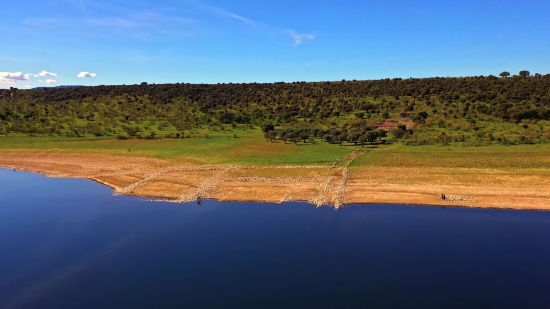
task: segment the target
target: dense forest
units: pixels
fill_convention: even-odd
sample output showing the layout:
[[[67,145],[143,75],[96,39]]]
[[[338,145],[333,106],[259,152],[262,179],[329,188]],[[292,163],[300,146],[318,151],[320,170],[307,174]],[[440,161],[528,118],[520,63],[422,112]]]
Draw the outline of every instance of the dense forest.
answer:
[[[376,140],[372,132],[367,139],[370,123],[408,123],[393,130],[392,137],[404,139],[410,144],[463,142],[478,143],[530,143],[550,141],[550,132],[546,125],[550,119],[550,75],[530,74],[526,70],[515,76],[503,71],[499,77],[489,76],[450,78],[423,78],[370,80],[362,81],[315,82],[226,84],[154,84],[126,85],[22,90],[13,88],[0,91],[0,135],[18,134],[37,135],[81,136],[89,135],[125,138],[148,136],[159,137],[161,131],[172,132],[162,137],[185,137],[185,131],[199,129],[228,130],[272,124],[277,134],[266,134],[267,138],[284,138],[289,129],[300,130],[290,134],[298,136],[305,131],[310,136],[341,143],[343,136],[348,136],[352,126],[358,129],[363,140]],[[379,130],[376,136],[385,135]]]

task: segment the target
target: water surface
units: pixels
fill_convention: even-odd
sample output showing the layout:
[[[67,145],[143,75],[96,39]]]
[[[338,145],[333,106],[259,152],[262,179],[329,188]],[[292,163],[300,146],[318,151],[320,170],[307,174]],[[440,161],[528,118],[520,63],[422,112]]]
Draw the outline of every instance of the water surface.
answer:
[[[389,205],[352,205],[337,211],[327,207],[319,208],[300,203],[269,204],[204,201],[202,205],[149,202],[133,197],[113,197],[111,189],[87,180],[73,179],[49,179],[37,174],[0,170],[0,308],[550,308],[550,212],[489,210]]]

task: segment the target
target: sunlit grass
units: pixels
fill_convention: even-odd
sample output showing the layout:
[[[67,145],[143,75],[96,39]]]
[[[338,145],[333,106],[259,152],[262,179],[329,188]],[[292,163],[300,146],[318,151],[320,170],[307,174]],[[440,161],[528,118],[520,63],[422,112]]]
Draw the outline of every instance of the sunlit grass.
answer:
[[[519,168],[530,169],[534,168],[545,169],[550,169],[550,144],[538,144],[534,145],[517,145],[509,146],[495,145],[480,147],[462,147],[458,145],[440,146],[418,146],[390,145],[368,153],[354,162],[352,166],[375,166],[398,167],[451,168]]]
[[[190,163],[207,164],[269,165],[282,165],[287,164],[300,165],[331,164],[350,154],[356,147],[339,146],[318,141],[314,144],[302,143],[295,144],[278,141],[273,143],[265,141],[259,129],[242,131],[238,130],[231,132],[209,133],[206,139],[203,134],[197,138],[146,140],[142,139],[122,140],[95,138],[37,137],[13,136],[0,138],[0,150],[52,151],[102,153],[121,155],[143,156],[170,159],[185,160]]]

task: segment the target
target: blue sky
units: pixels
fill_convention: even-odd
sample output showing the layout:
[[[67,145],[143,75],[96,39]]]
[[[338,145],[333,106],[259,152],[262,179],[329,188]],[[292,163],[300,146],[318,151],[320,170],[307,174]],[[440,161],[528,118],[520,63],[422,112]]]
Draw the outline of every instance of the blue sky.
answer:
[[[205,0],[20,0],[3,3],[0,12],[0,88],[14,86],[18,88],[75,84],[83,85],[187,82],[194,83],[310,81],[447,76],[495,75],[505,70],[515,73],[523,69],[542,74],[550,73],[550,1],[518,0],[317,0],[239,1]]]

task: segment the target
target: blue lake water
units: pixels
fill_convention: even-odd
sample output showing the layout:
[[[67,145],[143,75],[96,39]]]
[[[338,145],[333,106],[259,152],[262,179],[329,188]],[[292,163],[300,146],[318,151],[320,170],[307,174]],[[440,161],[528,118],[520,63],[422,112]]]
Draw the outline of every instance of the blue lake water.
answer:
[[[327,207],[318,208],[302,203],[269,204],[204,201],[202,205],[149,202],[133,197],[114,197],[111,189],[87,180],[71,179],[51,179],[40,175],[0,169],[0,308],[317,308],[550,308],[550,212],[489,210],[389,205],[351,205],[337,211]]]

